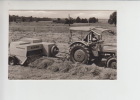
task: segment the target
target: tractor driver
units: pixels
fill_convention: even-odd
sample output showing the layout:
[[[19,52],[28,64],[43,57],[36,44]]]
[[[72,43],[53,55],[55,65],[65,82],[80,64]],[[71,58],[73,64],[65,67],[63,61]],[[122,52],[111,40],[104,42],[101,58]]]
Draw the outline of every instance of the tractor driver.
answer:
[[[84,41],[89,42],[89,41],[94,42],[98,41],[97,37],[95,36],[93,32],[90,32],[86,37],[84,40]]]
[[[92,33],[92,40],[90,41],[94,42],[98,41],[97,37],[93,34],[93,31]]]

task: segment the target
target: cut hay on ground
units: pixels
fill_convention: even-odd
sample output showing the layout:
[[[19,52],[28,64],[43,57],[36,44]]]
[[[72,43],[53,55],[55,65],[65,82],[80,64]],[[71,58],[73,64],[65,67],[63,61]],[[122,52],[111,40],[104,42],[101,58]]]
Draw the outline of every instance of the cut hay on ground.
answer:
[[[102,80],[106,79],[115,80],[117,76],[116,71],[116,69],[113,69],[101,67],[94,65],[96,64],[88,65],[78,63],[74,64],[70,61],[65,60],[65,61],[59,59],[55,59],[55,63],[54,61],[53,58],[42,57],[29,64],[30,67],[35,68],[44,69],[50,71],[54,73],[54,72],[57,73],[64,73],[68,76],[66,77],[69,78],[74,76],[80,78],[78,79],[82,79],[84,77],[91,79],[93,78],[94,79],[98,79]],[[61,77],[62,80],[65,77]]]
[[[38,59],[37,59],[29,64],[30,67],[38,68],[41,69],[46,68],[54,63],[54,60],[50,59],[46,57],[42,57]]]

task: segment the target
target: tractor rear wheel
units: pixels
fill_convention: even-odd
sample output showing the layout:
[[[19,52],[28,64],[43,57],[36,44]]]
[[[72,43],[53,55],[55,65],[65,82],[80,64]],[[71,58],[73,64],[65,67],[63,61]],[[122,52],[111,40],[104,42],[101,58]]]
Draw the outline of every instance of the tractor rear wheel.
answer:
[[[117,67],[117,61],[116,57],[111,57],[107,60],[106,65],[106,67],[116,69]]]
[[[75,63],[76,62],[78,62],[86,64],[90,61],[90,57],[89,50],[85,45],[80,43],[77,43],[73,45],[70,47],[70,60]]]

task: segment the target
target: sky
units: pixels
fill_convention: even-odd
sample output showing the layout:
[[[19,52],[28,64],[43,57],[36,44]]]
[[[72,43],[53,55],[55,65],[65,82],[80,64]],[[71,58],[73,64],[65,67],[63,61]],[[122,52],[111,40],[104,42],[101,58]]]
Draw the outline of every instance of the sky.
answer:
[[[78,11],[74,10],[73,11],[69,10],[66,11],[65,9],[64,11],[60,10],[61,11],[57,10],[59,11],[52,10],[48,11],[49,10],[36,11],[38,10],[34,11],[36,10],[29,11],[31,10],[21,11],[22,10],[18,11],[20,10],[16,11],[9,11],[9,15],[13,15],[24,16],[29,17],[27,16],[39,17],[43,18],[41,17],[57,18],[68,18],[68,14],[69,15],[71,16],[69,17],[76,18],[79,16],[81,18],[86,18],[95,17],[99,19],[108,19],[110,15],[111,14],[115,11],[113,10],[105,10],[107,11],[103,10],[105,11],[100,10],[96,11],[98,10],[94,11],[96,10],[83,11],[85,10],[76,10]]]

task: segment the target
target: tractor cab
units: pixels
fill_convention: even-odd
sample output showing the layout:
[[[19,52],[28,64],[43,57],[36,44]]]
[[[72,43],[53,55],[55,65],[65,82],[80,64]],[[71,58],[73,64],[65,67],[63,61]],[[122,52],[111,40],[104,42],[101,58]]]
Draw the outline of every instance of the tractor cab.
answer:
[[[78,31],[80,32],[82,36],[81,41],[84,41],[89,43],[101,40],[102,38],[101,34],[100,34],[95,31],[95,27],[70,27],[70,37],[71,35],[70,39],[72,39],[73,33],[73,32]],[[71,42],[73,41],[71,40],[70,40]]]
[[[101,43],[105,42],[102,40],[102,36],[103,32],[108,31],[109,32],[113,32],[111,30],[98,27],[70,27],[70,33],[69,42],[72,43],[76,42],[75,40],[74,42],[73,36],[76,36],[72,34],[74,33],[75,31],[77,35],[77,32],[80,32],[80,36],[78,36],[78,38],[81,37],[83,38],[79,38],[81,39],[77,41],[82,41],[83,42],[84,40],[85,44],[92,44]]]
[[[89,46],[90,45],[98,45],[96,44],[100,45],[103,44],[104,41],[102,39],[102,34],[106,31],[110,33],[113,33],[113,31],[108,29],[106,29],[99,27],[89,27],[85,26],[87,27],[70,27],[70,34],[69,41],[71,44],[72,45],[77,42],[79,42],[84,43],[84,44]],[[80,38],[80,40],[73,41],[75,40],[73,39],[75,35],[72,34],[75,32],[76,32],[76,35],[78,31],[79,32],[81,33],[78,35],[82,35],[80,36],[78,36],[78,38],[81,37],[83,38]]]

